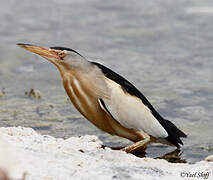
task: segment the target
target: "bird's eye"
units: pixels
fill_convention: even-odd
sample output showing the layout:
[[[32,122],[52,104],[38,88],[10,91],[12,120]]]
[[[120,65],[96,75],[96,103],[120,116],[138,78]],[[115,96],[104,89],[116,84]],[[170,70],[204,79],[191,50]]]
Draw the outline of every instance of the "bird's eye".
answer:
[[[66,56],[65,52],[62,51],[58,53],[58,55],[61,59],[62,61],[65,56]]]

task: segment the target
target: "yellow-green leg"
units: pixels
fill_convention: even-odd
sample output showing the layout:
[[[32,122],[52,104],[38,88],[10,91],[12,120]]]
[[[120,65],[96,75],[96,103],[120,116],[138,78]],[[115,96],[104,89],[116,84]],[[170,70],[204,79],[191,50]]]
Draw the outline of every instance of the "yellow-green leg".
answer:
[[[150,141],[150,137],[149,136],[147,137],[146,138],[131,145],[123,148],[120,150],[124,151],[128,153],[133,151],[139,148],[145,147],[146,147],[146,146]],[[145,149],[147,148],[143,148]]]

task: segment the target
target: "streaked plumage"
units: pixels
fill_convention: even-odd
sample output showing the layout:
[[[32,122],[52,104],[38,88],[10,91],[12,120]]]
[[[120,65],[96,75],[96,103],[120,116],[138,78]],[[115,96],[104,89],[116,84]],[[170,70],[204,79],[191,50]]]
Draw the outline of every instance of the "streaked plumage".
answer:
[[[179,147],[179,144],[183,144],[180,137],[185,137],[187,136],[171,122],[162,118],[158,112],[153,107],[141,92],[135,88],[132,84],[122,77],[108,68],[96,62],[89,62],[80,54],[74,50],[68,48],[58,47],[53,47],[49,49],[26,44],[17,44],[20,46],[32,52],[39,54],[50,61],[57,66],[61,74],[64,87],[69,97],[74,105],[82,115],[100,129],[113,135],[117,135],[138,143],[134,143],[135,147],[131,146],[133,150],[152,142],[161,142]],[[139,143],[146,139],[143,143]]]

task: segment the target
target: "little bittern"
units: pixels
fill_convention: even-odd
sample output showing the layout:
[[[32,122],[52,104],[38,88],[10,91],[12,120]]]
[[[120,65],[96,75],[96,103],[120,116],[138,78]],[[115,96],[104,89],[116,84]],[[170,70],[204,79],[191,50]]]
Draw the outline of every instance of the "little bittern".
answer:
[[[176,146],[178,149],[182,143],[180,137],[186,137],[186,134],[180,130],[171,122],[163,118],[154,108],[142,93],[128,81],[124,78],[110,69],[96,62],[90,62],[83,56],[74,50],[63,47],[52,47],[48,48],[27,44],[18,43],[19,46],[29,51],[37,54],[43,57],[55,65],[60,72],[65,90],[74,105],[82,115],[100,129],[112,135],[115,135],[129,139],[135,143],[122,149],[127,152],[139,149],[146,149],[147,145],[154,142],[159,142],[161,143]]]

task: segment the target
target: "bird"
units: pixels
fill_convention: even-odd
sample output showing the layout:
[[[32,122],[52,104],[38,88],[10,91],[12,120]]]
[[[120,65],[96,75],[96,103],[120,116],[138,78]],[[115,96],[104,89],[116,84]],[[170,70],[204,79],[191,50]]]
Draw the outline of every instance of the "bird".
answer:
[[[185,133],[179,129],[170,121],[162,117],[155,109],[148,100],[136,87],[123,77],[109,68],[97,62],[90,61],[78,52],[70,48],[57,46],[51,47],[46,47],[23,43],[17,43],[18,46],[26,50],[39,55],[55,65],[60,73],[65,90],[71,101],[75,107],[84,117],[101,130],[110,134],[125,138],[133,142],[134,143],[120,149],[128,153],[136,151],[140,149],[146,150],[148,146],[153,143],[160,143],[176,147],[179,149],[183,143],[181,139],[187,137]]]

